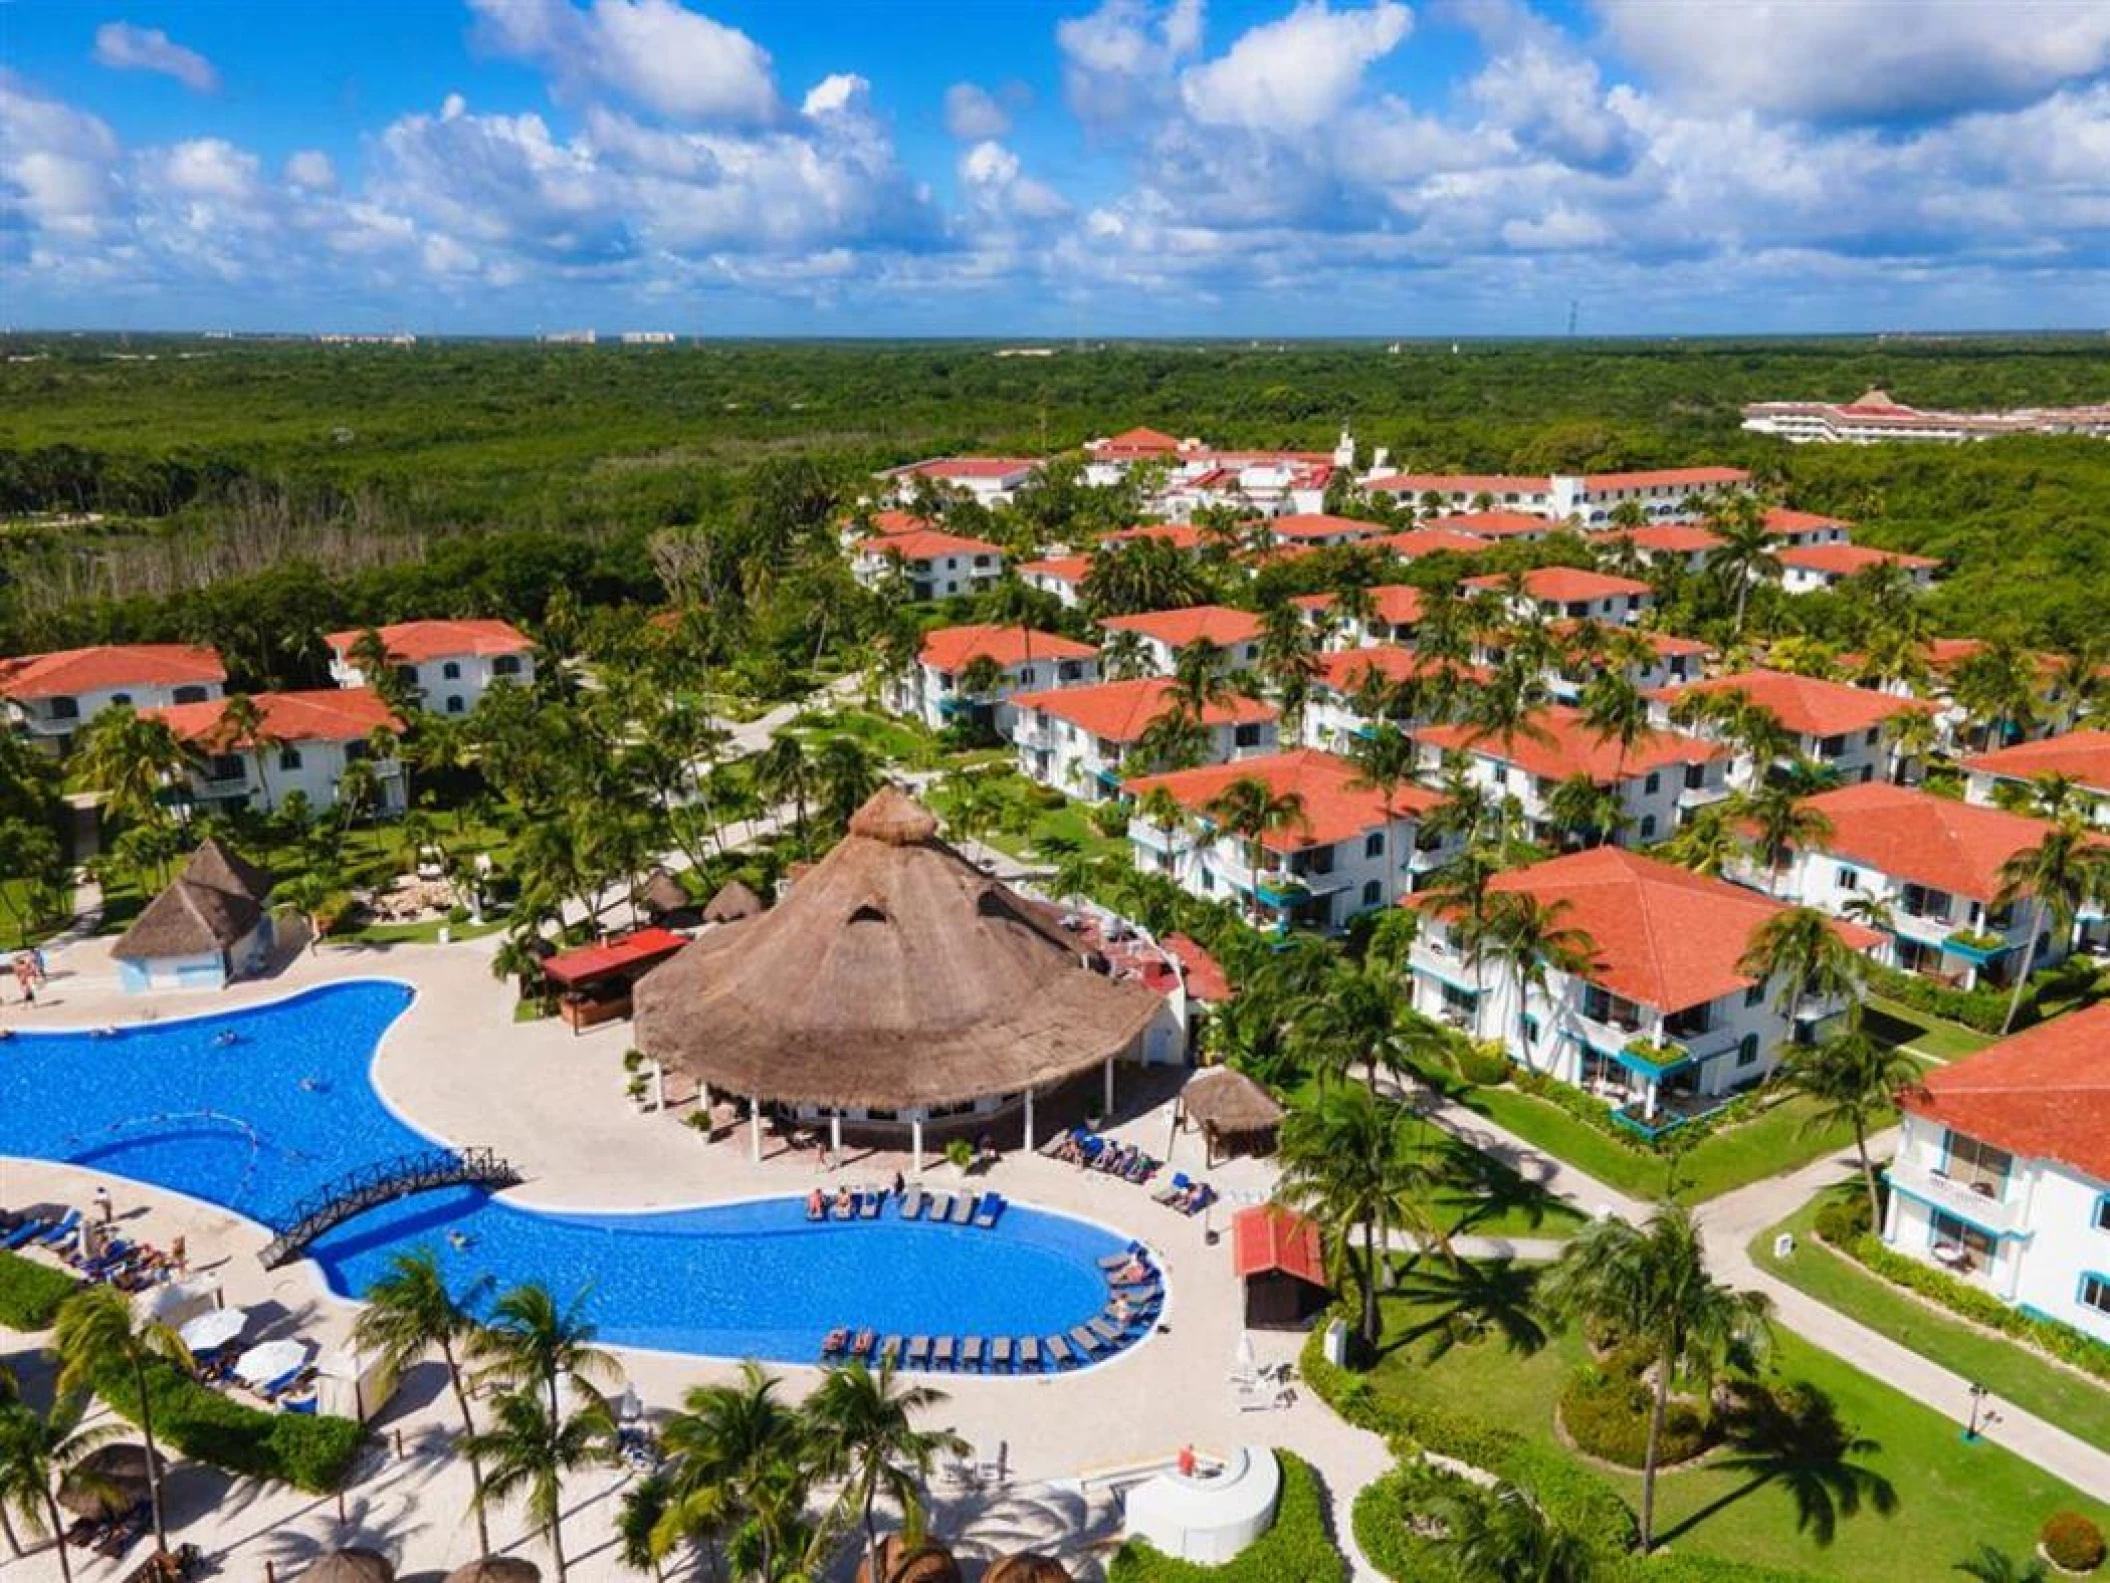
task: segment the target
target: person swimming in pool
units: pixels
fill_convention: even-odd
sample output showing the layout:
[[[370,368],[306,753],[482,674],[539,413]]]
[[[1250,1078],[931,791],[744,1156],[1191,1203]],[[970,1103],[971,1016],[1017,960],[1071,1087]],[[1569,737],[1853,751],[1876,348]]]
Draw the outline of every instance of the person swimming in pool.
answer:
[[[471,1246],[471,1238],[459,1229],[449,1230],[447,1235],[450,1246],[458,1253],[466,1251]]]
[[[223,1029],[216,1034],[213,1041],[216,1046],[224,1047],[233,1045],[239,1042],[240,1035],[233,1029]]]
[[[305,1075],[300,1078],[298,1086],[303,1092],[314,1093],[323,1091],[324,1085],[320,1079],[312,1075]]]

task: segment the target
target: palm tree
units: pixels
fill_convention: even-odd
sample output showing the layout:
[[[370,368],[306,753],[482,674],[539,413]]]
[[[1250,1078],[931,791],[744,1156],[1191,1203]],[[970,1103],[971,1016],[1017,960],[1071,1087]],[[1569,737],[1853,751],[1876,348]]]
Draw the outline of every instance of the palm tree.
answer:
[[[1613,778],[1616,783],[1624,780],[1624,764],[1634,749],[1654,735],[1648,700],[1623,670],[1607,669],[1598,673],[1585,685],[1579,699],[1582,722],[1598,743],[1617,742],[1618,748]]]
[[[821,811],[831,828],[846,829],[853,815],[884,783],[879,766],[870,750],[857,737],[836,734],[823,742],[814,759],[814,771]]]
[[[2048,1564],[2040,1557],[2033,1556],[2019,1562],[1992,1544],[1982,1542],[1974,1554],[1956,1563],[1952,1570],[1966,1575],[1982,1583],[2048,1583],[2052,1576]]]
[[[1763,1294],[1733,1291],[1716,1282],[1708,1272],[1698,1229],[1686,1208],[1666,1204],[1642,1227],[1612,1217],[1595,1221],[1576,1238],[1541,1283],[1543,1298],[1554,1317],[1609,1326],[1627,1341],[1645,1348],[1653,1364],[1653,1399],[1644,1457],[1639,1546],[1645,1555],[1652,1547],[1658,1449],[1673,1382],[1682,1377],[1704,1387],[1732,1360],[1749,1361],[1763,1352],[1769,1339],[1767,1301]]]
[[[1882,1046],[1858,1028],[1850,1028],[1818,1043],[1792,1053],[1779,1074],[1784,1086],[1813,1100],[1815,1108],[1802,1124],[1805,1132],[1822,1131],[1843,1120],[1851,1129],[1869,1204],[1871,1225],[1881,1226],[1881,1204],[1877,1180],[1866,1142],[1870,1131],[1890,1118],[1899,1094],[1918,1085],[1921,1068],[1902,1048]]]
[[[2053,825],[2035,846],[2013,853],[1998,869],[1999,888],[1991,903],[1995,914],[2025,902],[2030,906],[2031,930],[2014,966],[2015,984],[2001,1032],[2009,1033],[2018,1013],[2048,920],[2056,925],[2061,943],[2070,942],[2079,913],[2090,900],[2110,896],[2110,850],[2075,817]]]
[[[1220,704],[1232,696],[1235,690],[1226,672],[1226,656],[1221,646],[1206,638],[1198,638],[1178,650],[1174,657],[1174,672],[1165,690],[1168,701],[1186,718],[1196,723],[1201,722],[1211,706]]]
[[[1798,787],[1785,782],[1762,780],[1737,800],[1736,813],[1751,829],[1758,853],[1779,893],[1789,888],[1782,874],[1797,849],[1820,848],[1834,834],[1830,818],[1808,802]]]
[[[1002,664],[991,654],[985,652],[975,654],[960,671],[957,682],[958,695],[964,702],[983,703],[1002,690],[1006,683],[1007,674]]]
[[[1409,1067],[1415,1054],[1434,1054],[1439,1030],[1411,1012],[1402,999],[1398,978],[1381,960],[1374,964],[1342,964],[1327,974],[1319,989],[1294,1016],[1296,1044],[1315,1057],[1321,1083],[1361,1062],[1368,1089],[1375,1096],[1379,1067],[1396,1073]]]
[[[1737,971],[1765,984],[1778,983],[1776,1007],[1792,1024],[1803,1001],[1813,999],[1823,1003],[1844,1001],[1849,1030],[1859,1028],[1862,1006],[1859,992],[1866,976],[1867,959],[1842,936],[1832,919],[1816,908],[1798,905],[1775,913],[1755,928],[1736,965]]]
[[[772,808],[788,802],[793,806],[795,829],[802,856],[811,857],[808,829],[808,806],[814,790],[815,774],[813,762],[800,738],[791,732],[781,730],[754,760],[753,779],[756,789]]]
[[[597,1396],[592,1381],[616,1378],[620,1370],[612,1356],[594,1345],[596,1331],[585,1315],[586,1293],[582,1292],[561,1310],[546,1287],[530,1283],[507,1290],[493,1303],[489,1320],[468,1337],[467,1357],[480,1365],[478,1384],[495,1384],[513,1390],[540,1390],[550,1424],[561,1419],[559,1387],[567,1379],[586,1396]]]
[[[1582,974],[1596,958],[1596,942],[1585,932],[1560,921],[1570,905],[1564,900],[1548,903],[1524,891],[1502,891],[1490,896],[1479,948],[1492,958],[1507,964],[1517,996],[1518,1038],[1527,1059],[1533,1051],[1524,1030],[1532,991],[1547,992],[1549,967],[1567,974]]]
[[[1621,832],[1633,822],[1625,807],[1618,783],[1602,783],[1587,772],[1579,772],[1560,781],[1545,800],[1545,811],[1550,822],[1577,846],[1589,848],[1617,840]]]
[[[887,1357],[875,1375],[860,1361],[830,1370],[804,1409],[809,1422],[814,1466],[822,1477],[844,1479],[840,1509],[859,1511],[865,1533],[868,1576],[880,1577],[875,1505],[882,1492],[901,1509],[910,1529],[919,1525],[910,1516],[919,1510],[918,1481],[927,1480],[939,1453],[964,1454],[968,1444],[951,1430],[917,1430],[914,1418],[947,1399],[944,1392],[926,1386],[896,1388],[892,1359]]]
[[[1501,1483],[1489,1491],[1466,1486],[1456,1494],[1432,1503],[1431,1514],[1443,1529],[1434,1546],[1449,1559],[1457,1576],[1489,1583],[1591,1583],[1601,1574],[1596,1552],[1580,1537],[1555,1523],[1529,1496],[1514,1486]]]
[[[1266,835],[1288,827],[1310,828],[1302,796],[1295,792],[1276,793],[1268,781],[1258,776],[1240,776],[1225,786],[1204,805],[1204,812],[1222,831],[1247,842],[1247,862],[1253,888],[1253,901],[1256,917],[1259,909],[1258,887]]]
[[[1109,681],[1137,679],[1151,673],[1148,646],[1141,633],[1129,628],[1119,628],[1108,633],[1100,649],[1099,664],[1101,677]]]
[[[268,755],[283,748],[282,740],[270,731],[266,713],[251,695],[236,692],[227,697],[212,737],[213,746],[222,751],[248,751],[254,755],[264,809],[269,810],[276,805],[270,789],[266,766]]]
[[[1476,1004],[1484,995],[1483,971],[1487,953],[1487,927],[1494,882],[1505,870],[1504,854],[1494,843],[1474,838],[1458,854],[1432,872],[1418,894],[1426,898],[1427,908],[1444,921],[1473,973]]]
[[[92,1478],[88,1470],[75,1467],[83,1458],[121,1432],[115,1425],[84,1431],[80,1426],[90,1400],[85,1392],[62,1393],[42,1416],[25,1404],[11,1401],[0,1407],[0,1521],[17,1517],[31,1537],[52,1537],[63,1583],[71,1583],[70,1547],[63,1541],[65,1522],[56,1498],[63,1483],[79,1487]],[[5,1523],[7,1540],[17,1558],[23,1553],[11,1522]]]
[[[1309,699],[1312,682],[1321,670],[1316,637],[1297,606],[1283,599],[1262,610],[1258,655],[1258,672],[1273,690],[1285,722],[1298,722]]]
[[[423,1247],[391,1256],[387,1272],[367,1290],[364,1307],[352,1331],[355,1347],[378,1355],[391,1375],[401,1375],[435,1349],[439,1351],[461,1417],[471,1476],[480,1556],[492,1553],[482,1498],[483,1475],[474,1446],[477,1430],[465,1378],[463,1350],[473,1343],[481,1328],[473,1310],[493,1284],[489,1276],[477,1280],[458,1298],[450,1293],[432,1250]]]
[[[123,822],[150,822],[163,817],[162,799],[170,785],[191,766],[195,757],[164,721],[142,717],[128,706],[115,706],[97,713],[80,735],[67,764],[72,778],[82,789],[102,794],[105,818]]]
[[[196,1369],[188,1349],[173,1329],[156,1321],[137,1319],[126,1294],[112,1286],[85,1287],[64,1301],[55,1320],[52,1350],[58,1363],[57,1390],[61,1396],[96,1393],[99,1383],[120,1370],[127,1372],[139,1405],[139,1424],[145,1445],[152,1523],[159,1548],[168,1549],[162,1494],[162,1478],[153,1425],[153,1400],[148,1378],[150,1365],[173,1363],[188,1376]]]
[[[777,1382],[751,1360],[742,1364],[739,1384],[691,1387],[680,1411],[664,1427],[660,1441],[667,1460],[669,1495],[651,1538],[652,1551],[661,1558],[683,1543],[739,1525],[749,1548],[759,1551],[759,1577],[778,1577],[777,1559],[788,1540],[811,1479],[811,1425],[797,1410],[776,1396]]]
[[[1357,788],[1377,791],[1388,820],[1392,813],[1392,803],[1400,787],[1413,781],[1416,767],[1416,749],[1412,739],[1389,722],[1380,722],[1366,735],[1356,736],[1347,754],[1357,770],[1350,784]]]
[[[1735,601],[1733,632],[1742,635],[1750,592],[1757,582],[1779,575],[1781,567],[1774,539],[1765,522],[1765,507],[1756,497],[1740,494],[1718,496],[1707,514],[1707,527],[1723,541],[1708,552],[1707,567],[1732,589]]]
[[[1311,1217],[1320,1227],[1332,1267],[1347,1274],[1360,1291],[1359,1337],[1367,1353],[1373,1353],[1380,1342],[1379,1271],[1387,1253],[1389,1231],[1397,1227],[1449,1253],[1449,1241],[1428,1208],[1428,1190],[1446,1174],[1439,1154],[1422,1148],[1418,1121],[1410,1107],[1350,1084],[1329,1088],[1311,1107],[1294,1109],[1281,1128],[1278,1201]]]
[[[487,1468],[475,1499],[479,1508],[524,1492],[531,1521],[549,1543],[559,1583],[567,1578],[567,1563],[562,1540],[562,1487],[565,1476],[586,1467],[610,1465],[615,1459],[615,1426],[605,1402],[594,1392],[582,1391],[580,1405],[567,1417],[549,1405],[539,1391],[530,1386],[500,1392],[491,1403],[492,1427],[471,1437],[466,1449]]]

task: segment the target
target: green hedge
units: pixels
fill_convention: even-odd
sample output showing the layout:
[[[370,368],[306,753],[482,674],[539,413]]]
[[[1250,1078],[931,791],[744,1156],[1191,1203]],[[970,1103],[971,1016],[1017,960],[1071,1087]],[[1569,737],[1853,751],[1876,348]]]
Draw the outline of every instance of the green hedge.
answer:
[[[11,1252],[0,1251],[0,1327],[21,1331],[40,1331],[50,1327],[59,1307],[80,1283],[68,1273]]]
[[[1372,1566],[1387,1577],[1403,1583],[1464,1583],[1455,1565],[1434,1543],[1412,1531],[1407,1522],[1417,1503],[1448,1484],[1462,1486],[1467,1482],[1458,1476],[1425,1465],[1405,1464],[1391,1470],[1364,1488],[1353,1505],[1352,1526],[1359,1547]]]
[[[156,1439],[190,1457],[239,1475],[280,1481],[310,1493],[325,1493],[340,1487],[361,1441],[362,1427],[351,1420],[333,1416],[256,1410],[198,1382],[167,1362],[155,1362],[146,1371]],[[135,1379],[129,1369],[116,1369],[97,1381],[97,1395],[121,1416],[136,1424],[141,1414]]]
[[[1138,1538],[1125,1541],[1108,1567],[1108,1583],[1347,1583],[1347,1562],[1328,1533],[1323,1498],[1317,1477],[1306,1463],[1288,1451],[1276,1450],[1283,1483],[1276,1518],[1268,1532],[1228,1563],[1214,1568],[1166,1556]]]
[[[2063,1362],[2110,1382],[2110,1346],[2072,1327],[2022,1312],[1986,1291],[1896,1251],[1871,1233],[1857,1236],[1842,1250],[1875,1274],[1927,1298],[1966,1319],[2021,1340]]]
[[[1875,992],[1917,1010],[1968,1026],[1982,1033],[1998,1034],[2005,1020],[2012,991],[1984,987],[1968,991],[1952,989],[1919,975],[1871,963],[1867,969],[1868,987]]]
[[[1346,1421],[1384,1436],[1399,1453],[1426,1451],[1474,1466],[1520,1489],[1554,1520],[1597,1549],[1611,1555],[1630,1551],[1639,1537],[1634,1511],[1608,1482],[1563,1454],[1467,1416],[1375,1391],[1368,1379],[1327,1363],[1323,1355],[1323,1329],[1315,1329],[1300,1362],[1307,1384]]]
[[[1537,1071],[1514,1067],[1510,1074],[1516,1089],[1551,1104],[1640,1156],[1659,1156],[1669,1152],[1666,1140],[1675,1136],[1677,1149],[1686,1150],[1708,1136],[1749,1119],[1777,1098],[1777,1093],[1761,1088],[1751,1089],[1705,1115],[1686,1122],[1672,1132],[1650,1138],[1617,1121],[1614,1109],[1601,1098]]]

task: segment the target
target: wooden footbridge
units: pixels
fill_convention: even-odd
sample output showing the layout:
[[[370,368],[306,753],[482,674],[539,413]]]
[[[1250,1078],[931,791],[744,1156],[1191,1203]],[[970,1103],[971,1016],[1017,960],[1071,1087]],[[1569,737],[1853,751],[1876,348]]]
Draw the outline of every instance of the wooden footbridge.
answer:
[[[381,1205],[424,1192],[455,1186],[472,1185],[497,1189],[519,1184],[523,1176],[506,1160],[488,1148],[475,1147],[458,1150],[438,1149],[370,1164],[328,1182],[294,1206],[290,1224],[261,1252],[264,1268],[275,1269],[298,1257],[317,1237],[345,1221]]]

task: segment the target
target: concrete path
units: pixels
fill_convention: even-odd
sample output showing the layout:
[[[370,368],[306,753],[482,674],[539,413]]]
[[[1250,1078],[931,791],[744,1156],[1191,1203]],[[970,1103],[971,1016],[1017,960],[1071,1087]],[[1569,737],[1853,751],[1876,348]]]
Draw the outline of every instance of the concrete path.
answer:
[[[1750,1239],[1788,1216],[1824,1188],[1857,1170],[1853,1154],[1847,1150],[1711,1200],[1695,1211],[1714,1274],[1733,1286],[1762,1292],[1772,1300],[1779,1321],[1796,1334],[1962,1425],[1969,1423],[1968,1380],[1803,1293],[1756,1265],[1747,1253]],[[1461,1106],[1439,1101],[1425,1107],[1433,1120],[1456,1136],[1592,1213],[1639,1221],[1651,1214],[1653,1206],[1624,1195]],[[1984,1437],[2097,1499],[2110,1501],[2110,1448],[2097,1447],[2013,1405],[1997,1401]],[[1871,1140],[1871,1154],[1884,1158],[1895,1146],[1894,1130]]]
[[[1747,1249],[1752,1239],[1793,1212],[1827,1186],[1857,1171],[1852,1151],[1842,1151],[1789,1174],[1762,1181],[1705,1204],[1697,1212],[1710,1264],[1719,1277],[1734,1285],[1764,1293],[1773,1301],[1779,1321],[1798,1335],[1962,1425],[1970,1422],[1969,1380],[1806,1295],[1754,1263]],[[1994,1400],[1990,1417],[1980,1413],[1983,1436],[2097,1499],[2110,1501],[2110,1448],[2095,1446],[2011,1404]],[[1889,1154],[1897,1138],[1894,1131],[1871,1142],[1871,1152],[1880,1157]]]

